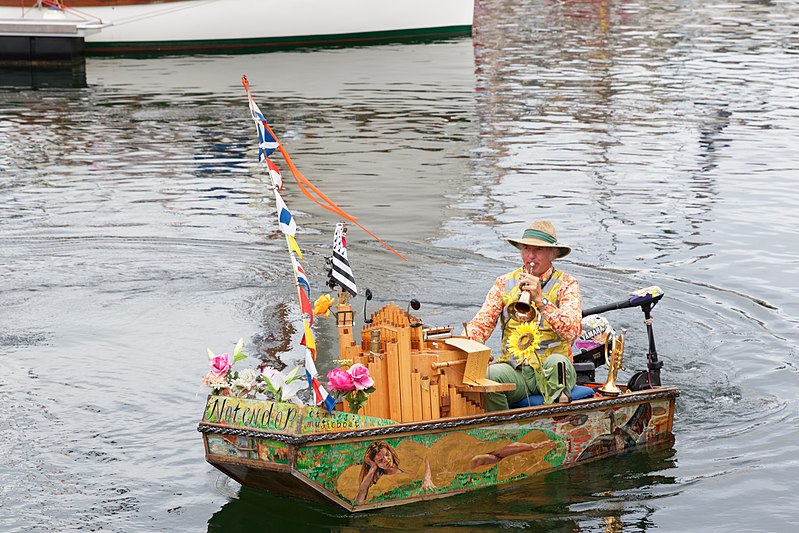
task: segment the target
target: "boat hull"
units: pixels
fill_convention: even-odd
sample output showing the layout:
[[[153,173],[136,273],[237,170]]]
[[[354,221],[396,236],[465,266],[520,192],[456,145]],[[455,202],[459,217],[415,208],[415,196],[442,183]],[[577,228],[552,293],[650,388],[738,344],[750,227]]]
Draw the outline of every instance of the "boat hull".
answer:
[[[536,407],[414,423],[403,423],[340,412],[329,414],[319,408],[210,396],[199,429],[203,434],[207,462],[243,485],[307,500],[332,502],[352,512],[446,497],[488,487],[519,482],[550,471],[673,441],[672,428],[677,389],[665,387],[623,394],[614,398],[597,397],[568,404]],[[383,450],[384,463],[369,458],[374,449]]]
[[[20,9],[20,2],[0,0],[0,19],[39,18],[59,18],[98,21],[108,25],[99,32],[85,38],[86,51],[90,53],[125,53],[203,51],[361,43],[395,40],[444,37],[470,34],[473,20],[474,0],[407,0],[403,2],[372,0],[294,0],[287,2],[272,0],[226,0],[222,2],[207,2],[196,0],[156,2],[149,1],[115,2],[80,1],[68,2],[64,13],[41,9]]]

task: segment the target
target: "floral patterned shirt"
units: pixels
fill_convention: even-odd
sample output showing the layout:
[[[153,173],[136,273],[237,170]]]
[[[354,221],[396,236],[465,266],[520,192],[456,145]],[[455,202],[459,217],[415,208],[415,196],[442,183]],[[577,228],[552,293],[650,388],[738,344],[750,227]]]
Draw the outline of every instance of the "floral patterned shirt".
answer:
[[[544,318],[555,333],[562,339],[572,344],[580,334],[582,317],[582,303],[578,280],[565,272],[558,293],[559,307],[554,302],[550,302],[540,311]],[[504,306],[502,297],[508,273],[498,277],[489,291],[481,308],[476,315],[467,325],[467,335],[472,339],[484,344],[492,334],[500,317]],[[553,266],[539,278],[543,281],[548,280],[554,271]]]

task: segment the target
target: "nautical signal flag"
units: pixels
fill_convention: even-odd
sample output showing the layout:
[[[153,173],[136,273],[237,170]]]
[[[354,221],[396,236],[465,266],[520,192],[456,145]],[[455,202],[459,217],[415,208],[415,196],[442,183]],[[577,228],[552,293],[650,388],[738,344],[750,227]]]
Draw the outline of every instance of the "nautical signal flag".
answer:
[[[304,333],[300,343],[311,351],[315,361],[316,355],[316,349],[315,340],[312,332],[308,323],[303,319],[304,327]]]
[[[257,132],[259,140],[259,161],[263,162],[278,148],[279,144],[277,140],[272,134],[266,126],[266,119],[255,102],[248,91],[249,106],[252,118],[256,124]]]
[[[310,298],[311,289],[310,284],[308,280],[304,270],[299,262],[292,254],[291,259],[292,265],[294,269],[295,278],[300,288],[304,289],[308,297]]]
[[[278,190],[283,190],[283,184],[282,177],[278,168],[272,160],[266,157],[266,164],[271,178],[274,185],[277,186]]]
[[[323,405],[328,412],[332,413],[336,405],[336,401],[334,397],[329,395],[318,379],[318,374],[312,356],[311,350],[306,348],[305,365],[306,376],[310,387],[313,392],[314,400],[314,405]]]
[[[279,145],[276,138],[272,134],[265,126],[264,122],[259,121],[256,123],[257,127],[259,140],[259,161],[264,161],[277,149]]]
[[[302,260],[303,256],[301,251],[294,237],[287,235],[288,244],[290,251],[296,253],[300,260]]]
[[[301,313],[309,315],[309,319],[312,325],[313,321],[313,308],[307,295],[304,290],[298,288],[298,295],[300,299]]]
[[[297,281],[300,287],[304,289],[307,293],[310,298],[311,289],[309,282],[302,267],[299,263],[295,261]]]
[[[297,227],[291,212],[290,212],[279,193],[275,191],[276,204],[277,208],[279,229],[285,234],[294,237]]]

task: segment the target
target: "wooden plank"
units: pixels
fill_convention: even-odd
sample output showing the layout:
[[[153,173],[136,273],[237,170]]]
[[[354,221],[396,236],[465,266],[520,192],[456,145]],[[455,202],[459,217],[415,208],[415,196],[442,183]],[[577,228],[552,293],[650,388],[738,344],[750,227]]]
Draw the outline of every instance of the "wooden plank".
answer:
[[[381,358],[375,358],[377,364],[379,368],[379,372],[383,385],[383,394],[380,401],[382,416],[393,420],[389,410],[390,401],[389,397],[391,385],[388,376],[388,365],[386,353],[384,351]]]
[[[477,353],[469,353],[464,371],[464,384],[478,384],[478,382],[486,377],[490,356],[490,351],[484,351]]]
[[[443,373],[439,377],[438,384],[441,396],[449,396],[449,386],[447,374]]]
[[[454,386],[449,386],[450,410],[450,416],[453,417],[461,416],[464,414],[463,410],[462,399],[457,393],[457,391]]]
[[[402,421],[405,422],[413,420],[413,399],[411,381],[410,339],[409,332],[407,328],[398,329],[398,343],[399,381],[401,407]]]
[[[511,383],[499,383],[487,380],[489,383],[477,385],[469,385],[465,384],[461,385],[454,385],[455,389],[459,392],[498,392],[515,390],[515,384]]]
[[[379,359],[376,359],[375,362],[369,362],[367,366],[370,375],[374,381],[375,392],[370,395],[366,405],[370,406],[371,416],[385,418],[389,418],[383,411],[381,400],[385,386],[379,368]]]
[[[420,382],[422,402],[422,420],[431,420],[432,418],[431,397],[432,393],[430,385],[430,378],[427,376],[422,376]],[[436,404],[438,401],[438,395],[435,398]]]
[[[490,352],[490,348],[483,344],[468,338],[462,337],[453,337],[443,340],[446,345],[455,347],[467,353],[478,353],[486,351]]]
[[[412,399],[412,404],[413,420],[416,421],[422,420],[422,397],[421,378],[421,374],[417,372],[412,372],[411,375]]]
[[[440,398],[439,385],[435,383],[430,383],[430,398],[431,414],[430,419],[433,420],[441,418],[440,407]]]
[[[386,346],[387,371],[387,378],[389,394],[389,413],[391,419],[399,422],[406,421],[402,419],[400,388],[399,386],[400,380],[400,371],[398,350],[398,346],[397,342],[388,342]]]
[[[384,417],[381,402],[382,396],[386,393],[380,370],[380,358],[372,358],[366,366],[369,370],[370,375],[374,381],[375,392],[370,395],[367,403],[371,404],[374,415],[372,416]]]

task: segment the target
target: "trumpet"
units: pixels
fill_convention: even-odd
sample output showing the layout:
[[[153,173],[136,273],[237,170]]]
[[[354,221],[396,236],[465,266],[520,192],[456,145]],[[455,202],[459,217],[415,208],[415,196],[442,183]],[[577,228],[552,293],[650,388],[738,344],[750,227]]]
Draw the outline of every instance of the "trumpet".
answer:
[[[507,306],[508,315],[514,320],[518,322],[531,322],[537,315],[537,310],[532,304],[532,294],[528,291],[520,291],[519,298]],[[532,274],[532,265],[525,265],[523,270],[525,273]]]
[[[622,392],[615,382],[617,378],[618,371],[622,368],[622,364],[624,347],[624,336],[627,329],[622,329],[620,334],[612,339],[612,345],[610,357],[607,356],[607,343],[606,346],[606,358],[608,366],[608,376],[605,384],[599,388],[599,392],[603,395],[608,396],[618,396]]]

